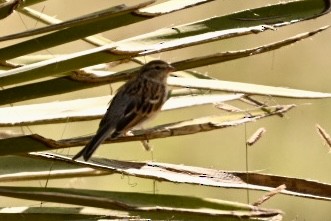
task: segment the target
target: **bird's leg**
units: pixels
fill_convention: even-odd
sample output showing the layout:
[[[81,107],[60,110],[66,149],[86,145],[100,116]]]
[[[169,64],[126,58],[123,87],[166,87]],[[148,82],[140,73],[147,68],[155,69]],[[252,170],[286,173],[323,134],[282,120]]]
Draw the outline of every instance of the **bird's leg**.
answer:
[[[133,131],[127,131],[125,134],[125,136],[133,136],[135,135],[131,132]]]
[[[153,149],[154,148],[150,145],[149,140],[147,134],[143,135],[145,136],[145,139],[140,141],[143,147],[146,151],[152,151]],[[135,134],[132,133],[132,131],[127,131],[125,135],[127,136],[131,136]],[[140,126],[137,129],[137,125],[135,128],[136,129],[144,130],[142,129],[144,129],[142,125],[138,125]]]
[[[146,151],[152,151],[153,149],[154,148],[150,145],[149,140],[147,134],[143,135],[145,136],[145,139],[143,140],[141,140],[141,142],[143,146]],[[142,124],[140,125],[140,129],[142,129],[143,131],[144,128]]]
[[[141,141],[141,142],[143,146],[146,151],[152,151],[153,149],[153,148],[150,144],[148,139],[144,140]]]

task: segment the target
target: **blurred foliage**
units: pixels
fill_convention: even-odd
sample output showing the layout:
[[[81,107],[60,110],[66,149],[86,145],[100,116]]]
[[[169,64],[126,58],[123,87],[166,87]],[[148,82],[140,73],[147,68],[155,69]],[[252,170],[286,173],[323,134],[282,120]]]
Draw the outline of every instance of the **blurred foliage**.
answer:
[[[297,196],[310,197],[309,203],[315,203],[316,199],[325,200],[328,205],[317,208],[322,217],[329,213],[330,185],[309,180],[310,176],[299,172],[289,172],[288,177],[276,176],[279,171],[288,171],[301,165],[303,171],[328,171],[322,164],[306,165],[317,157],[307,160],[296,153],[293,143],[286,146],[284,137],[295,130],[286,128],[288,116],[297,117],[302,126],[311,115],[302,115],[308,109],[300,105],[295,108],[302,112],[291,115],[287,113],[299,99],[329,98],[331,94],[312,91],[306,84],[313,81],[300,74],[292,82],[286,71],[303,72],[307,64],[301,60],[305,55],[299,53],[294,57],[284,56],[287,65],[278,64],[277,60],[285,52],[280,48],[296,43],[295,49],[305,48],[297,42],[313,36],[314,39],[329,32],[330,2],[326,0],[305,0],[282,3],[275,1],[238,2],[235,7],[232,2],[207,0],[183,1],[93,1],[24,1],[15,0],[4,2],[0,5],[1,28],[0,33],[0,84],[2,139],[0,143],[0,155],[17,154],[21,156],[2,156],[0,182],[11,182],[10,186],[0,186],[0,195],[30,200],[58,203],[55,208],[50,206],[38,208],[32,206],[22,209],[14,207],[31,203],[6,200],[0,206],[5,207],[0,213],[0,219],[9,220],[26,219],[41,220],[51,218],[55,220],[108,219],[156,220],[161,219],[193,220],[282,219],[282,209],[287,215],[286,219],[291,219],[295,213],[299,218],[308,219],[316,214],[310,214],[300,205],[293,211],[291,204],[294,197],[282,198],[283,202],[274,204],[279,198],[269,200],[265,205],[273,209],[267,209],[249,205],[250,197],[256,192],[244,193],[237,189],[270,190],[284,183],[288,187],[283,193]],[[145,130],[133,131],[134,136],[121,138],[120,150],[115,147],[106,158],[121,159],[117,162],[103,160],[88,162],[73,162],[68,157],[28,152],[84,145],[90,137],[84,135],[95,132],[93,119],[99,119],[106,109],[109,98],[109,84],[113,86],[135,74],[140,65],[159,56],[172,63],[178,71],[168,82],[175,90],[165,109],[174,111],[162,111],[155,126]],[[274,140],[265,138],[250,147],[238,139],[237,125],[245,124],[245,133],[250,132],[246,123],[255,121],[266,127],[268,132],[275,136]],[[165,160],[170,164],[128,162],[125,157],[138,160],[147,158],[141,150],[135,150],[128,141],[141,140],[159,138],[152,145],[164,150],[154,150],[152,159]],[[116,175],[106,176],[115,173],[130,175],[143,187],[138,190],[126,189]],[[312,64],[312,78],[323,83],[323,71],[331,70],[329,66],[319,69]],[[210,167],[223,168],[219,162],[228,163],[229,168],[243,171],[239,173],[205,169]],[[272,68],[258,54],[278,50],[274,52]],[[311,52],[307,53],[323,64],[328,63],[328,55]],[[313,140],[311,133],[309,137],[294,135],[293,142],[309,143],[304,139]],[[248,170],[269,168],[272,175],[248,172]],[[237,75],[220,76],[220,66],[223,71],[236,70]],[[43,180],[47,181],[44,187],[32,187],[34,180]],[[227,138],[234,143],[230,145],[247,148],[227,150]],[[164,183],[156,185],[155,180],[171,182],[159,194],[157,189],[163,189]],[[277,125],[269,125],[271,121],[259,120],[273,115]],[[257,146],[264,143],[269,149],[257,152]],[[330,51],[327,45],[315,44],[322,51]],[[190,136],[195,141],[188,143],[184,136],[172,136],[194,134]],[[226,127],[233,127],[222,135],[216,131]],[[301,34],[291,33],[301,25],[305,27],[304,31],[300,29]],[[291,88],[279,88],[281,79]],[[86,206],[104,208],[109,210],[92,209],[88,213]],[[146,185],[146,179],[155,179],[152,186]],[[210,186],[186,187],[185,183]],[[285,66],[284,73],[278,73],[278,66]],[[72,204],[82,206],[67,208],[63,204]],[[315,91],[325,90],[320,82]],[[81,183],[76,179],[92,175]],[[303,67],[296,70],[296,61]],[[283,97],[272,104],[274,97]],[[183,167],[185,163],[198,167]],[[297,156],[291,164],[290,156]],[[277,164],[268,164],[276,158]],[[228,181],[219,175],[225,173]],[[327,101],[322,99],[320,105],[324,105]],[[254,70],[256,75],[246,74]],[[251,159],[259,159],[251,165]],[[171,183],[183,183],[175,187]],[[220,190],[214,187],[232,188]],[[241,200],[249,204],[235,203]],[[166,124],[162,123],[162,119],[168,119]],[[268,153],[271,147],[276,152]],[[236,167],[241,162],[244,167]],[[48,187],[50,182],[55,188]],[[287,33],[276,39],[283,32]],[[324,122],[329,127],[331,122]],[[218,103],[212,106],[207,103]],[[148,191],[153,193],[138,193]],[[256,196],[261,197],[261,191]]]

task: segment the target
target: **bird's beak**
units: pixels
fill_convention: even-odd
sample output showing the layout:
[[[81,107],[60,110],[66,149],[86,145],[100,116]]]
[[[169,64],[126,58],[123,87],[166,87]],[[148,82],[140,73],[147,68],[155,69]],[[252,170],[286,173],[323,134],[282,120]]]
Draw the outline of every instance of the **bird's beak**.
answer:
[[[173,66],[169,64],[168,69],[169,72],[175,72],[176,70]]]

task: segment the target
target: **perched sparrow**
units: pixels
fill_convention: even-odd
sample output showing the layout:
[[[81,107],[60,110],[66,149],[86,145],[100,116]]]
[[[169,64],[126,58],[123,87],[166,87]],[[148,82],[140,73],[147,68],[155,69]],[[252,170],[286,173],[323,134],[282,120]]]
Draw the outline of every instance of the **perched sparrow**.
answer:
[[[124,84],[118,91],[112,100],[106,113],[100,122],[96,135],[92,139],[78,154],[73,157],[74,160],[82,156],[86,162],[87,161],[100,144],[107,138],[115,138],[126,133],[128,131],[133,127],[151,117],[159,111],[167,98],[168,94],[166,81],[169,73],[175,70],[171,65],[161,60],[154,60],[142,66],[139,72],[135,77]]]

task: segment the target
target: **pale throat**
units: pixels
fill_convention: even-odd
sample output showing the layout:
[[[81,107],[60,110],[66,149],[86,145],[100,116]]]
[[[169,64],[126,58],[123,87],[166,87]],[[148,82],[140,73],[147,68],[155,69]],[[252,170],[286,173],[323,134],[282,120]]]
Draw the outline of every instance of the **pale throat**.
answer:
[[[164,84],[164,82],[166,82],[167,77],[159,78],[154,78],[142,75],[141,77],[146,80],[149,81],[153,82],[154,83],[160,84]]]

